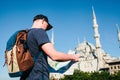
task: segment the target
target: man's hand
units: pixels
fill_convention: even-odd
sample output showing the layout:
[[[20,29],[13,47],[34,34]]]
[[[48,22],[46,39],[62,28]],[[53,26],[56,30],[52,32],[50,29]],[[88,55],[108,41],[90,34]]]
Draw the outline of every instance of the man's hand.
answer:
[[[80,54],[76,54],[75,53],[74,58],[75,56],[74,61],[79,61]]]

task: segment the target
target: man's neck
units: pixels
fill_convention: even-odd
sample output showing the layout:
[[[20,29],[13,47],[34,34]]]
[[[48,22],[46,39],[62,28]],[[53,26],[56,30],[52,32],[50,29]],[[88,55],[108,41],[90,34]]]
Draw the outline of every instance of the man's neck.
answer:
[[[34,21],[34,22],[32,26],[32,28],[41,28],[45,30],[44,27],[43,22],[42,24],[42,20],[38,20]]]

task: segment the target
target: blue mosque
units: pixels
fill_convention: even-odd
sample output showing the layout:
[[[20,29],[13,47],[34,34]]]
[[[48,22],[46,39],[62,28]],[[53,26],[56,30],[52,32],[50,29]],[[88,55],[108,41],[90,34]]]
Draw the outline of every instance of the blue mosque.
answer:
[[[85,39],[82,43],[78,43],[78,44],[73,50],[69,50],[68,53],[69,54],[73,53],[74,54],[79,54],[82,56],[79,59],[79,61],[72,65],[71,66],[67,71],[62,74],[58,73],[50,73],[50,77],[53,77],[57,79],[58,80],[63,77],[65,76],[63,75],[71,75],[73,74],[75,69],[85,72],[92,72],[104,70],[102,71],[108,71],[112,74],[118,71],[119,69],[120,71],[120,59],[118,58],[111,57],[108,53],[103,50],[102,47],[100,40],[99,27],[97,23],[97,21],[94,9],[92,6],[93,25],[94,37],[95,41],[95,45],[89,42],[88,43]],[[63,66],[67,64],[70,61],[64,62],[59,62],[53,61],[49,58],[48,57],[48,61],[51,66],[56,69],[57,69],[61,66],[63,65]],[[52,42],[54,45],[54,40],[52,36]],[[52,35],[53,37],[53,34]]]

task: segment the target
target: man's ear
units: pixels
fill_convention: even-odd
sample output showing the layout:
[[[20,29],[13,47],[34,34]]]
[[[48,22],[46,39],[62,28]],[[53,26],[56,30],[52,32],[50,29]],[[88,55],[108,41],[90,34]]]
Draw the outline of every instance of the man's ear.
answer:
[[[45,20],[44,21],[44,17],[42,20],[42,24],[43,24]]]
[[[44,20],[42,20],[42,25],[44,22]]]

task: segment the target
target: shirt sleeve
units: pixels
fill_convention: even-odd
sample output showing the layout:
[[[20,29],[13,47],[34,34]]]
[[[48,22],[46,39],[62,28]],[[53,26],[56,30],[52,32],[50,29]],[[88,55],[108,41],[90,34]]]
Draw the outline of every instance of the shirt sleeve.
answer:
[[[46,32],[44,31],[46,30],[41,29],[37,29],[35,32],[34,36],[39,46],[41,46],[46,43],[49,43],[50,41]]]

